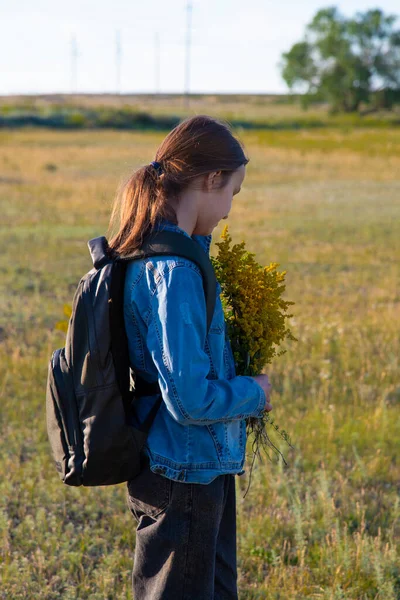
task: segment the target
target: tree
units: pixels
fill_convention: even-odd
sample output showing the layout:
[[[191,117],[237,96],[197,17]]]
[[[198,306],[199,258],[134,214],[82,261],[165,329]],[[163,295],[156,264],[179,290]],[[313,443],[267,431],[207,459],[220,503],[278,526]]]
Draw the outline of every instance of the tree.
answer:
[[[364,13],[357,13],[353,19],[347,19],[341,15],[336,7],[332,6],[318,11],[307,27],[304,39],[294,44],[288,52],[282,54],[281,70],[283,78],[291,90],[297,89],[304,94],[304,103],[315,97],[328,101],[334,111],[339,110],[349,112],[358,110],[361,102],[370,102],[372,91],[395,90],[400,89],[400,30],[393,29],[397,18],[393,15],[385,16],[380,9],[369,10]],[[393,94],[387,94],[387,98],[393,98]]]

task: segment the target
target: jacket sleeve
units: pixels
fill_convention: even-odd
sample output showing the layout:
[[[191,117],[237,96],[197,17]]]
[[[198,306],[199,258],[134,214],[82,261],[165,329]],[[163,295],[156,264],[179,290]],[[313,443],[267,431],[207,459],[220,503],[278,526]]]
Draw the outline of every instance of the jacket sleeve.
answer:
[[[195,424],[202,425],[220,421],[243,419],[250,416],[261,417],[265,406],[265,394],[263,389],[251,376],[236,376],[231,379],[206,379],[211,367],[209,358],[204,349],[206,334],[206,304],[201,274],[190,266],[177,265],[164,275],[151,297],[151,312],[149,320],[146,343],[158,372],[158,379],[164,401],[172,417],[181,424]]]

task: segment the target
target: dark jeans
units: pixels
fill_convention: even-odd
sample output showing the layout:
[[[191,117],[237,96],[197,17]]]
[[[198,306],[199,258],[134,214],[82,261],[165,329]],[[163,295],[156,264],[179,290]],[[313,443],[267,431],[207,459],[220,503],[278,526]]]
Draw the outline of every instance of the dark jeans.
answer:
[[[137,522],[132,584],[134,600],[237,600],[236,531],[236,503],[234,474],[220,475],[209,484],[179,482],[151,471],[146,462],[141,473],[127,484],[127,500],[129,508]]]

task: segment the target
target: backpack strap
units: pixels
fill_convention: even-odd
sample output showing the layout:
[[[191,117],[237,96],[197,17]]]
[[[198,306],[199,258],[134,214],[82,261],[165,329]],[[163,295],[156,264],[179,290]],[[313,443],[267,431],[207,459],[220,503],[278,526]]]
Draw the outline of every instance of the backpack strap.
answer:
[[[180,233],[169,231],[162,231],[153,233],[146,237],[141,247],[128,256],[121,257],[117,260],[129,260],[160,255],[176,255],[181,256],[195,262],[200,269],[203,277],[203,286],[206,300],[207,320],[207,332],[208,332],[213,316],[216,298],[216,278],[213,266],[209,257],[200,246],[197,242],[184,236]]]

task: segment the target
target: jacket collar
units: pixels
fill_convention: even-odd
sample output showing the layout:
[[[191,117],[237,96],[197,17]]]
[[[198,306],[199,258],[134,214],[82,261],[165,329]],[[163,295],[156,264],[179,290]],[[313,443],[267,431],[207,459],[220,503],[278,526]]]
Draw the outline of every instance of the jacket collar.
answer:
[[[171,221],[165,218],[159,217],[158,218],[154,226],[154,230],[162,230],[175,231],[180,233],[196,241],[203,249],[208,256],[209,254],[212,238],[212,234],[206,235],[194,235],[190,236],[187,232]]]

